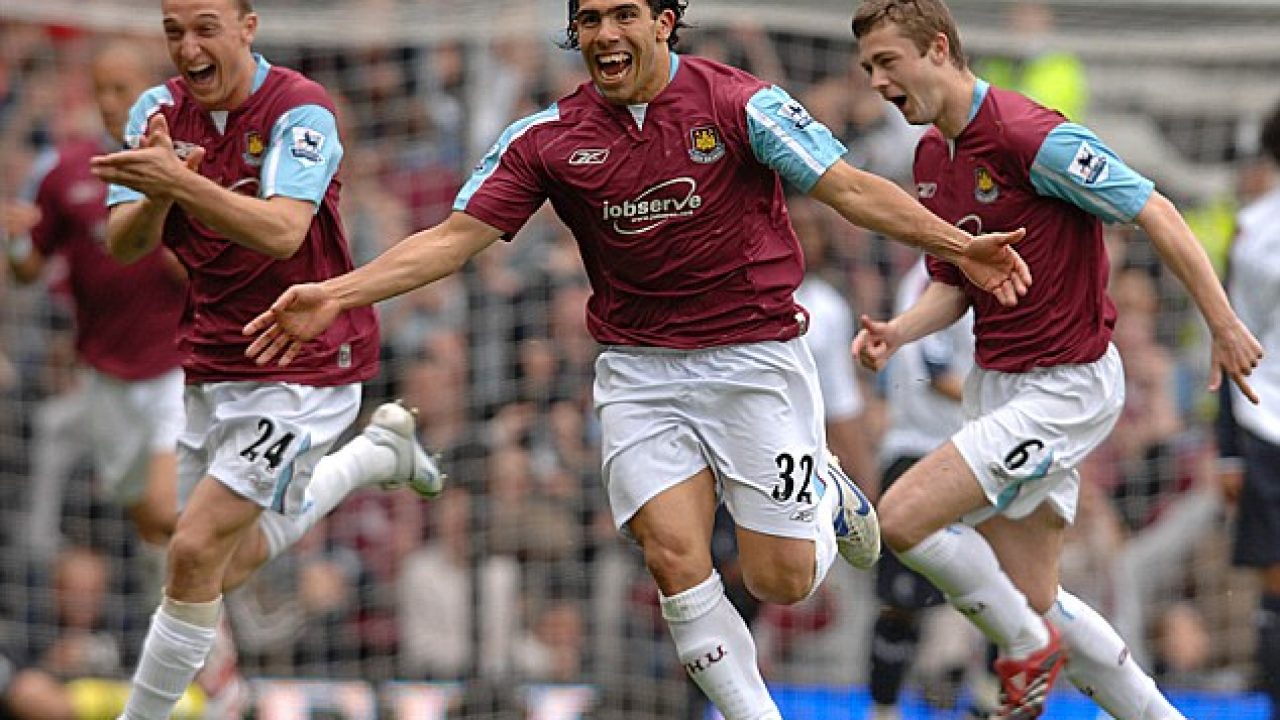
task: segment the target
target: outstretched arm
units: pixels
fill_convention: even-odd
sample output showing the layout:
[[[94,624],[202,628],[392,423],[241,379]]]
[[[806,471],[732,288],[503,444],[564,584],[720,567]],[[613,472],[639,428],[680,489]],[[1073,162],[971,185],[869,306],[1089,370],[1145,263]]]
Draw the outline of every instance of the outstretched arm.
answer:
[[[303,344],[321,334],[342,311],[372,304],[409,291],[457,272],[473,256],[500,238],[501,231],[464,213],[454,212],[441,224],[409,236],[366,265],[323,282],[295,285],[284,292],[270,308],[246,325],[243,331],[245,335],[258,335],[245,352],[261,366],[277,358],[280,365],[287,365],[296,357]]]
[[[1012,307],[1025,293],[1032,280],[1029,267],[1010,245],[1019,241],[1026,232],[1022,229],[1006,233],[993,233],[974,237],[934,215],[894,183],[840,161],[831,166],[812,188],[810,195],[836,210],[850,222],[897,239],[956,265],[978,286],[995,295],[1002,304]]]
[[[968,310],[968,301],[960,288],[942,282],[930,282],[921,296],[911,308],[889,321],[874,321],[864,314],[861,318],[861,328],[853,342],[852,351],[862,365],[871,371],[881,370],[895,351],[902,346],[944,328],[957,321]]]
[[[1212,334],[1211,364],[1209,390],[1218,391],[1224,372],[1251,402],[1257,404],[1259,399],[1246,380],[1263,356],[1261,344],[1235,314],[1204,250],[1174,205],[1160,193],[1154,191],[1136,218],[1164,262],[1182,282],[1203,316]]]

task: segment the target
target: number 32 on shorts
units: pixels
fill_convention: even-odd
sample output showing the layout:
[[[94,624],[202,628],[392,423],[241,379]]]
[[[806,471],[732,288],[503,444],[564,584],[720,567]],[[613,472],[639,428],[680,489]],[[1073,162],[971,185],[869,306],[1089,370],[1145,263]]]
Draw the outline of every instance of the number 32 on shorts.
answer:
[[[771,496],[778,502],[788,502],[793,499],[798,503],[813,504],[811,485],[814,468],[814,457],[807,454],[797,457],[789,453],[780,453],[774,458],[779,470],[779,482],[774,485]]]

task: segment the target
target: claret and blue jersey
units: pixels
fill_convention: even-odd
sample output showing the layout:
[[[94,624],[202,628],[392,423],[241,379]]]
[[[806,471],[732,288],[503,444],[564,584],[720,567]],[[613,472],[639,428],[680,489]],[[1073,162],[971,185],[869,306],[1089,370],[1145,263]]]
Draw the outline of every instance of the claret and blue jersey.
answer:
[[[741,71],[702,58],[671,55],[671,83],[645,107],[616,106],[606,102],[589,82],[547,109],[511,124],[484,158],[457,197],[454,207],[512,236],[547,199],[576,237],[594,292],[588,304],[588,326],[597,340],[606,344],[655,346],[687,349],[732,343],[789,339],[800,334],[805,318],[792,297],[803,276],[803,261],[783,200],[783,179],[806,193],[846,149],[788,93]]]
[[[1015,308],[1003,307],[994,297],[971,285],[953,265],[930,257],[930,273],[935,279],[963,287],[975,310],[976,360],[983,368],[1013,372],[1070,363],[1092,362],[1102,356],[1109,343],[1117,312],[1106,294],[1109,266],[1103,239],[1103,222],[1132,222],[1153,193],[1153,184],[1125,164],[1095,133],[1016,93],[977,82],[968,126],[952,141],[932,127],[918,144],[914,169],[918,197],[933,213],[973,234],[1026,228],[1027,236],[1015,247],[1033,271],[1033,285]]]
[[[179,77],[146,91],[133,106],[126,127],[126,143],[137,147],[154,112],[164,114],[177,151],[197,144],[207,151],[198,172],[227,189],[262,199],[281,196],[314,203],[315,216],[302,245],[294,256],[280,261],[227,239],[176,207],[170,211],[163,234],[163,241],[190,271],[187,315],[192,322],[183,343],[191,352],[184,366],[189,383],[229,380],[282,380],[320,386],[359,382],[377,373],[378,326],[371,308],[354,309],[316,340],[289,367],[259,366],[242,355],[247,342],[240,328],[293,284],[327,278],[349,271],[353,267],[338,211],[339,183],[336,175],[343,154],[331,99],[323,87],[294,71],[271,64],[258,55],[251,97],[232,111],[206,111],[189,95]],[[143,198],[136,190],[112,185],[107,199],[110,206]]]

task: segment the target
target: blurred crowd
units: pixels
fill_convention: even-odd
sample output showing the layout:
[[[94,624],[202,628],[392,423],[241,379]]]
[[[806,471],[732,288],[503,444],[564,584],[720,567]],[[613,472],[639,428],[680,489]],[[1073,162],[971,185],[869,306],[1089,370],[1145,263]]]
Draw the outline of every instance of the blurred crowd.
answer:
[[[654,692],[655,684],[685,687],[639,557],[614,531],[602,496],[590,380],[596,349],[584,326],[586,280],[572,239],[547,208],[513,240],[484,252],[461,274],[381,305],[383,370],[366,388],[365,408],[396,397],[419,409],[425,445],[442,453],[453,484],[439,500],[424,505],[405,495],[366,491],[347,502],[295,548],[228,600],[242,670],[248,675],[450,680],[592,682],[629,715],[677,716],[692,702],[686,692]],[[1214,404],[1204,390],[1207,353],[1202,329],[1189,322],[1188,303],[1132,228],[1111,229],[1112,293],[1120,314],[1115,340],[1126,363],[1127,406],[1114,434],[1083,471],[1082,508],[1064,562],[1064,585],[1109,616],[1163,685],[1239,689],[1249,684],[1254,589],[1248,576],[1229,568],[1227,528],[1232,510],[1217,488],[1210,423]],[[77,376],[65,290],[55,267],[40,285],[22,289],[0,276],[0,597],[0,645],[61,677],[123,677],[154,602],[155,583],[120,510],[96,497],[94,478],[74,449]],[[545,106],[584,79],[577,57],[540,38],[335,51],[299,46],[260,48],[271,61],[304,70],[338,97],[344,147],[342,207],[356,263],[367,261],[413,230],[443,219],[470,167],[508,122]],[[744,26],[691,30],[682,50],[717,57],[786,86],[844,141],[855,164],[907,184],[916,131],[869,88],[849,46]],[[18,196],[36,155],[63,140],[100,134],[85,69],[102,37],[80,30],[0,21],[0,203]],[[766,673],[791,681],[861,682],[862,665],[836,645],[865,646],[874,600],[867,580],[845,575],[799,608],[756,613]],[[804,223],[810,268],[843,294],[854,312],[887,317],[898,281],[916,258],[901,246],[852,228],[824,211]],[[886,413],[875,377],[863,374],[860,431],[876,446]],[[1261,193],[1269,176],[1243,164],[1240,201]],[[155,49],[157,81],[167,66],[156,37],[134,39]],[[1014,79],[1024,58],[1004,58],[1000,69]],[[722,576],[732,581],[732,551],[724,551]],[[37,463],[41,448],[58,462]]]

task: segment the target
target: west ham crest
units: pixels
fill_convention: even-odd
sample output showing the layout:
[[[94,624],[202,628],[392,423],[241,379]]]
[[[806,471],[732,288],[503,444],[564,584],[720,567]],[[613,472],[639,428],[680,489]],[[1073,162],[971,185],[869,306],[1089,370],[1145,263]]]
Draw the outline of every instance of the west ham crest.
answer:
[[[706,125],[693,128],[690,132],[691,143],[692,147],[689,151],[690,158],[696,162],[705,164],[715,162],[724,156],[725,148],[717,127],[713,125]]]
[[[249,131],[245,136],[245,151],[243,154],[243,159],[245,163],[253,167],[257,167],[261,165],[263,160],[263,154],[265,150],[265,143],[260,134],[256,131]]]
[[[999,195],[999,189],[990,173],[985,167],[979,166],[975,172],[975,197],[978,202],[990,204],[995,201]]]

